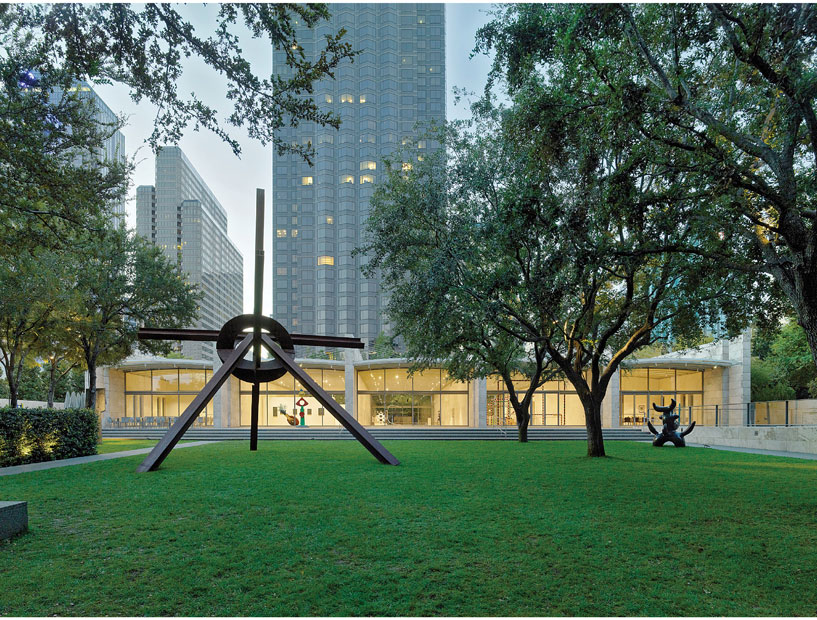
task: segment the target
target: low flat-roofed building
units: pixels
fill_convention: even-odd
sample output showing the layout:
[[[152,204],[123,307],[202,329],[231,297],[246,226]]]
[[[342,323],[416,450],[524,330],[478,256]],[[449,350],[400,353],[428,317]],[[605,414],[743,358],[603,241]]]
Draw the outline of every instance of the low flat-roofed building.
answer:
[[[465,382],[455,381],[440,367],[410,374],[406,358],[362,360],[353,353],[344,360],[306,359],[295,360],[327,392],[365,427],[417,427],[480,428],[515,425],[515,418],[504,383],[496,376]],[[748,332],[733,340],[719,341],[698,348],[646,359],[632,359],[618,371],[611,382],[602,409],[602,423],[605,428],[644,426],[649,418],[659,423],[651,404],[665,405],[675,398],[683,425],[694,419],[700,424],[737,423],[750,399],[750,337]],[[181,414],[212,375],[214,367],[210,361],[135,356],[115,366],[100,369],[98,380],[102,393],[98,399],[103,429],[167,427]],[[301,412],[296,403],[302,396],[308,403],[304,408],[305,422],[308,427],[340,427],[339,423],[289,374],[261,386],[258,424],[262,427],[288,427],[287,416]],[[532,401],[532,427],[584,427],[584,412],[578,397],[569,382],[557,378],[540,386]],[[218,428],[249,427],[250,421],[251,385],[231,376],[196,422],[198,426]]]

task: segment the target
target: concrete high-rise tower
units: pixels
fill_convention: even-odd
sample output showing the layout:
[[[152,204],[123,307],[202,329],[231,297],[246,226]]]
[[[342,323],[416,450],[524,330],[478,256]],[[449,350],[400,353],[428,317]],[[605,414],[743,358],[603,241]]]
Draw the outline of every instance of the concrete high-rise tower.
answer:
[[[78,86],[82,96],[90,98],[97,112],[96,117],[98,121],[104,125],[114,125],[117,121],[117,117],[96,92],[85,82],[81,82]],[[117,130],[110,135],[104,143],[102,157],[104,161],[116,162],[120,163],[124,162],[126,154],[125,147],[125,138],[121,131]],[[111,205],[112,216],[118,227],[124,226],[126,217],[125,208],[125,200],[124,198]]]
[[[365,257],[352,257],[353,250],[361,244],[374,184],[383,177],[383,158],[410,140],[426,150],[440,147],[436,143],[422,140],[417,124],[425,127],[445,120],[445,17],[443,4],[366,4],[330,4],[331,20],[311,29],[299,25],[296,37],[307,58],[314,58],[323,46],[324,36],[346,28],[345,40],[362,53],[336,70],[335,78],[316,83],[313,96],[322,110],[332,110],[341,116],[341,129],[323,128],[307,122],[281,131],[281,137],[288,142],[314,145],[317,154],[312,168],[295,155],[273,156],[273,317],[294,332],[356,336],[371,344],[380,331],[389,331],[383,313],[386,301],[377,278],[365,279],[360,270]],[[281,52],[273,53],[274,70],[285,75],[286,67]]]
[[[226,320],[242,313],[243,303],[243,257],[227,233],[227,213],[179,147],[163,147],[156,157],[156,186],[138,186],[137,191],[137,233],[162,248],[166,256],[178,264],[192,282],[197,284],[204,295],[200,305],[198,322],[188,327],[206,329],[219,329]],[[213,361],[216,355],[213,343],[185,342],[182,346],[182,353],[187,357]]]
[[[125,138],[121,131],[117,130],[111,132],[102,145],[98,152],[76,155],[76,166],[103,165],[107,162],[123,163],[126,157],[125,144]],[[114,113],[88,83],[79,80],[68,91],[77,94],[81,100],[90,100],[93,107],[95,119],[103,128],[112,127],[119,121]],[[109,210],[112,218],[119,228],[125,225],[125,198],[109,205]],[[51,101],[56,104],[63,98],[63,92],[56,88],[50,95]]]

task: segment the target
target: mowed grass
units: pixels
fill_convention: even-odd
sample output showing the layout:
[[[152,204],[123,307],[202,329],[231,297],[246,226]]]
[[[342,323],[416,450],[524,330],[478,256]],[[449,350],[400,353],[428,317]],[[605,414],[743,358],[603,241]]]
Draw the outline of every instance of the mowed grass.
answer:
[[[119,438],[103,438],[97,445],[97,454],[105,454],[144,448],[151,448],[157,444],[158,440],[127,439]],[[186,443],[185,441],[181,441],[180,444]]]
[[[402,463],[398,468],[380,465],[354,441],[264,442],[251,454],[246,442],[227,442],[174,451],[156,473],[136,474],[139,456],[0,478],[0,498],[29,501],[30,533],[0,544],[0,615],[240,616],[345,615],[423,616],[678,615],[817,616],[817,462],[702,449],[656,449],[648,444],[607,442],[607,459],[587,459],[584,442],[385,442]]]

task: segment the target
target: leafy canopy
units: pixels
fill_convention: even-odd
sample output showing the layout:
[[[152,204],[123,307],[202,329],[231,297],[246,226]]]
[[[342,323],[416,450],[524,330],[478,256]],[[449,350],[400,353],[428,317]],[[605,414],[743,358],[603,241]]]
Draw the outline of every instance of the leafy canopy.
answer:
[[[814,167],[817,162],[817,115],[814,108],[817,83],[814,66],[817,43],[817,10],[813,4],[728,4],[513,5],[497,10],[494,21],[478,33],[476,52],[496,50],[492,76],[495,83],[504,83],[511,92],[521,92],[532,78],[543,79],[569,71],[576,79],[566,86],[579,97],[588,76],[601,83],[611,96],[606,103],[611,113],[627,121],[642,139],[656,146],[656,162],[667,168],[663,174],[684,174],[686,190],[709,198],[710,207],[697,215],[723,234],[728,243],[716,248],[698,245],[665,246],[666,251],[698,252],[740,271],[765,272],[775,280],[805,330],[814,361],[817,357],[817,244]]]
[[[8,16],[9,28],[24,30],[40,45],[41,63],[61,68],[76,79],[87,79],[99,83],[120,83],[129,87],[133,101],[147,100],[159,107],[150,141],[155,151],[164,143],[177,143],[187,126],[214,132],[239,155],[241,149],[230,128],[244,127],[250,137],[264,144],[274,144],[280,153],[293,150],[309,160],[313,152],[311,146],[285,144],[275,133],[282,127],[308,121],[337,127],[340,119],[333,113],[321,111],[311,96],[313,81],[332,76],[338,64],[357,55],[342,39],[344,31],[324,36],[325,46],[309,61],[294,36],[300,23],[312,28],[330,15],[326,4],[252,3],[219,5],[212,34],[202,35],[170,4],[96,3],[92,4],[58,3],[53,4],[21,4],[0,8]],[[234,107],[225,117],[194,93],[180,93],[177,84],[184,72],[183,59],[198,56],[213,72],[227,80],[226,96]],[[253,38],[267,39],[274,50],[283,51],[288,72],[277,70],[269,76],[258,75],[244,55],[240,43],[240,32],[249,32]]]

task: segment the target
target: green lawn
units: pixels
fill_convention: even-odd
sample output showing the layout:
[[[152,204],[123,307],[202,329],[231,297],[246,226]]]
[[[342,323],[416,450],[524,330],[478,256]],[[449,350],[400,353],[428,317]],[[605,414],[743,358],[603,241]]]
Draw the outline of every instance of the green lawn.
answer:
[[[583,442],[385,442],[403,463],[398,467],[381,466],[356,441],[263,442],[253,454],[245,442],[226,442],[173,452],[158,473],[136,474],[139,456],[0,478],[0,498],[28,500],[31,532],[0,545],[0,615],[290,616],[294,615],[477,616],[610,615],[763,616],[817,615],[817,462],[699,449],[655,449],[648,444],[608,442],[609,459],[586,459]]]
[[[151,448],[157,444],[158,440],[127,439],[111,438],[104,438],[97,445],[97,454],[103,454],[145,448]],[[187,443],[183,441],[179,443]]]

